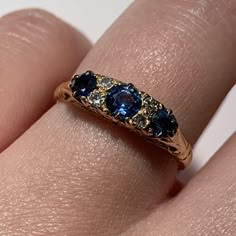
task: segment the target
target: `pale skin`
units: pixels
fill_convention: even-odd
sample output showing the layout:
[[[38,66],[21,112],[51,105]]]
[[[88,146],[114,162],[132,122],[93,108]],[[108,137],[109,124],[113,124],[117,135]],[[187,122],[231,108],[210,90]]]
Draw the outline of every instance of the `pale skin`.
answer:
[[[131,83],[152,95],[174,110],[183,132],[193,146],[219,105],[236,81],[236,0],[137,0],[115,23],[102,37],[93,48],[84,36],[59,19],[41,10],[26,10],[12,13],[0,19],[0,110],[0,235],[79,235],[170,236],[235,235],[236,229],[236,135],[232,136],[197,175],[192,178],[186,186],[170,197],[176,178],[177,164],[166,152],[145,142],[140,138],[124,129],[93,116],[70,105],[62,103],[53,104],[53,93],[56,86],[69,79],[74,72],[81,73],[88,69]]]

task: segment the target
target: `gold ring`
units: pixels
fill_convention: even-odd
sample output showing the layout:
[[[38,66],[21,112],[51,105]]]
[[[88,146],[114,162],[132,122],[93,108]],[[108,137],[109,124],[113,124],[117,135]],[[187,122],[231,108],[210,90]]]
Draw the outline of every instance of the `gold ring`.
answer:
[[[178,163],[179,169],[183,169],[188,166],[192,158],[192,149],[190,145],[186,140],[182,134],[176,119],[171,110],[167,109],[164,105],[146,93],[137,89],[133,84],[129,83],[127,84],[113,78],[93,73],[92,71],[88,71],[79,75],[74,75],[70,81],[61,84],[55,91],[55,99],[72,103],[75,105],[97,113],[109,120],[132,131],[133,131],[142,136],[148,141],[168,151],[174,156]]]

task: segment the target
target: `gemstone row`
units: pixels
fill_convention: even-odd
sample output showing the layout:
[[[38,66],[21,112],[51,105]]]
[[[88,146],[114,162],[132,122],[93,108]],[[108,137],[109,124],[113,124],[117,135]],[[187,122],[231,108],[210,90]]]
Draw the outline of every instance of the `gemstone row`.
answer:
[[[111,78],[96,74],[91,71],[88,71],[84,73],[73,77],[69,85],[72,91],[73,97],[79,102],[93,107],[97,112],[101,111],[106,115],[113,117],[124,123],[128,124],[155,137],[161,138],[172,137],[177,131],[178,125],[176,120],[171,111],[167,109],[160,103],[150,96],[143,92],[138,91],[132,84],[127,84]]]

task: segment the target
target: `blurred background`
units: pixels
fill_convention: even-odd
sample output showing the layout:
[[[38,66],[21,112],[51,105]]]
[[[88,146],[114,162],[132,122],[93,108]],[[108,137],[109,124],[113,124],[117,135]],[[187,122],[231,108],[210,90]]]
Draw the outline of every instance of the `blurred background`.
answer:
[[[49,11],[60,17],[80,30],[94,43],[101,37],[104,32],[134,0],[59,0],[55,1],[47,0],[0,0],[0,16],[12,11],[24,8],[38,7]],[[186,180],[196,172],[199,168],[203,166],[206,162],[228,138],[230,136],[236,131],[236,87],[234,87],[225,100],[217,113],[194,148],[194,159],[190,168],[186,171],[180,174],[180,178]]]

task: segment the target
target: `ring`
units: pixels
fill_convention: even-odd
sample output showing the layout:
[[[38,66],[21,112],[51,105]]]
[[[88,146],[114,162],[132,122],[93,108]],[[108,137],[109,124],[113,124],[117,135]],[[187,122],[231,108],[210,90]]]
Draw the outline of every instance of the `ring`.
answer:
[[[138,134],[142,136],[148,141],[170,152],[175,158],[177,160],[179,169],[183,169],[188,166],[192,158],[192,149],[190,145],[186,140],[182,134],[176,119],[172,111],[168,109],[161,103],[148,94],[137,89],[133,84],[122,82],[113,78],[93,73],[92,71],[88,71],[79,75],[74,75],[70,81],[62,83],[56,90],[54,95],[56,100],[69,102],[75,105],[90,111],[93,111],[99,114],[103,117]]]

